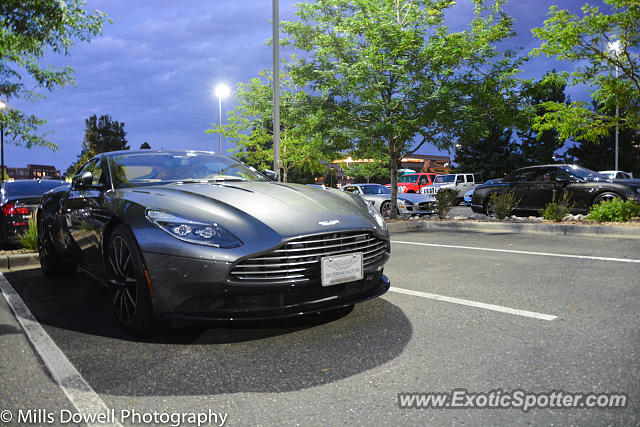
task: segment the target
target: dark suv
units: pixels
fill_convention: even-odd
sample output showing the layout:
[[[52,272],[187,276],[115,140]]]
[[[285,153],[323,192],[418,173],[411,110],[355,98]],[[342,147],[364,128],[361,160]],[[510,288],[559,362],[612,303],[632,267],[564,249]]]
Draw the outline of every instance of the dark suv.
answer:
[[[14,244],[18,242],[18,237],[27,230],[29,217],[37,210],[44,193],[59,186],[68,185],[65,181],[55,180],[17,180],[13,181],[3,181],[1,189],[0,212],[0,244],[5,245],[10,242]]]

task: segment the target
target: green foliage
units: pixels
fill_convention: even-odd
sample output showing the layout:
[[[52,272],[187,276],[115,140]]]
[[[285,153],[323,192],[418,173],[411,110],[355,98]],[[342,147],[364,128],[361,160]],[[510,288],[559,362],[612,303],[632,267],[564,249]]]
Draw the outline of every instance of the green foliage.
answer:
[[[440,219],[444,219],[453,207],[455,204],[459,196],[459,191],[452,189],[443,189],[435,193],[435,209],[437,214]]]
[[[495,210],[494,213],[497,218],[501,220],[505,219],[519,204],[521,200],[517,198],[516,192],[512,191],[504,192],[501,193],[495,192],[490,195],[490,200]]]
[[[559,139],[563,141],[571,137],[579,141],[598,143],[601,138],[607,136],[617,123],[623,128],[640,129],[640,57],[637,52],[640,41],[640,3],[636,0],[604,0],[610,13],[602,12],[597,7],[586,4],[582,9],[583,16],[579,17],[555,6],[551,7],[543,27],[532,29],[533,34],[542,41],[541,47],[531,51],[532,55],[545,55],[578,64],[573,72],[548,75],[545,80],[575,85],[587,85],[593,88],[592,98],[599,108],[593,110],[587,102],[579,101],[568,103],[550,101],[543,104],[545,112],[537,117],[533,127],[537,131],[557,130]],[[618,118],[610,113],[617,103],[624,113]],[[618,52],[612,51],[610,43],[619,42]]]
[[[36,216],[34,212],[31,216],[28,222],[28,226],[27,230],[23,234],[18,237],[18,239],[20,246],[26,249],[34,250],[38,250],[38,237]]]
[[[555,131],[534,132],[531,128],[534,118],[538,112],[542,111],[541,104],[550,101],[565,102],[564,86],[544,80],[534,81],[517,79],[515,76],[523,59],[506,54],[505,58],[485,72],[474,72],[465,78],[465,84],[459,89],[468,95],[465,104],[460,106],[459,137],[454,160],[459,165],[457,169],[462,172],[476,172],[489,179],[502,177],[516,168],[529,165],[552,163],[554,154],[563,144],[557,140]],[[516,133],[521,141],[517,142]]]
[[[330,116],[334,135],[324,139],[338,151],[345,149],[384,154],[389,160],[392,189],[392,206],[397,200],[397,167],[401,158],[414,152],[427,142],[441,148],[451,147],[456,128],[451,110],[462,103],[456,97],[456,81],[473,66],[480,66],[496,55],[495,44],[512,35],[512,21],[502,10],[502,0],[486,4],[482,1],[475,1],[474,17],[466,29],[453,33],[445,22],[445,15],[456,3],[452,0],[322,0],[297,3],[297,22],[282,22],[283,44],[306,52],[289,68],[294,80],[325,96],[325,110]]]
[[[574,203],[572,200],[572,196],[570,191],[564,191],[562,195],[558,200],[556,197],[556,192],[554,189],[553,194],[552,201],[547,204],[544,209],[540,210],[540,213],[544,219],[559,222],[563,220],[565,216],[571,213],[572,208],[574,207]]]
[[[624,201],[619,198],[614,198],[616,199],[606,200],[601,202],[591,207],[589,214],[586,218],[598,222],[623,222],[628,221],[632,218],[640,217],[640,203],[634,200],[628,200]]]
[[[0,5],[0,99],[9,102],[13,99],[22,99],[32,101],[43,98],[44,94],[33,89],[34,84],[37,89],[52,91],[58,87],[74,84],[73,69],[67,66],[58,67],[40,63],[44,56],[51,53],[68,56],[76,40],[87,42],[100,33],[106,15],[98,10],[90,14],[85,9],[85,2],[77,0],[61,0],[57,1],[45,0],[1,0]],[[0,116],[6,133],[15,144],[28,147],[43,146],[55,149],[56,145],[47,139],[47,134],[40,135],[38,130],[46,121],[11,107]]]
[[[615,159],[615,130],[611,128],[606,137],[601,138],[598,145],[587,142],[583,142],[576,144],[568,149],[564,157],[567,163],[574,163],[592,170],[610,170],[614,169]],[[638,144],[640,135],[637,130],[624,128],[619,131],[619,169],[625,171],[633,173],[636,176],[640,176],[640,151]]]
[[[151,149],[151,147],[149,143],[145,141],[144,143],[140,145],[139,149]]]
[[[280,155],[284,172],[282,181],[287,182],[290,173],[297,169],[297,174],[308,172],[322,173],[326,167],[320,160],[332,160],[336,155],[327,150],[327,145],[318,129],[323,126],[323,110],[316,106],[322,99],[309,95],[293,82],[286,73],[281,73],[280,120],[281,151]],[[240,159],[260,170],[273,167],[273,122],[272,113],[273,103],[272,74],[265,70],[247,84],[239,83],[236,89],[237,106],[227,114],[227,123],[221,127],[216,125],[206,133],[216,133],[221,132],[235,144],[234,154]]]
[[[90,118],[85,120],[86,128],[81,152],[78,156],[78,160],[71,165],[65,173],[65,176],[73,176],[78,169],[80,167],[91,158],[100,153],[121,150],[127,150],[130,148],[127,144],[124,128],[124,123],[113,121],[109,115],[102,115],[99,119],[93,114]]]
[[[384,180],[385,181],[389,179],[389,174],[388,161],[386,164],[382,161],[374,161],[370,162],[352,163],[345,170],[346,174],[355,178],[358,183],[363,181],[367,183],[371,182],[374,178],[380,181]]]

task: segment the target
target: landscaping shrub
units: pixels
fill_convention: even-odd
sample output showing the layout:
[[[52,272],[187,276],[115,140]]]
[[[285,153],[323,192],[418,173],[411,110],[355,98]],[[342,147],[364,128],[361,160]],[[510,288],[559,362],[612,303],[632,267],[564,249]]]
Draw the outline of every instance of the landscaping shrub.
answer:
[[[517,198],[516,193],[512,191],[500,193],[492,193],[490,196],[490,200],[495,208],[495,215],[498,219],[503,220],[517,207],[521,200]]]
[[[18,238],[21,247],[31,250],[38,250],[38,242],[37,227],[36,216],[34,212],[28,222],[28,227],[27,231],[20,236]]]
[[[571,199],[572,197],[570,191],[565,191],[562,196],[558,200],[556,197],[556,190],[553,191],[552,201],[545,206],[545,208],[540,211],[540,213],[544,219],[551,220],[558,222],[562,221],[565,216],[571,213],[574,203]]]
[[[640,217],[640,205],[637,201],[631,200],[624,201],[621,199],[617,198],[615,199],[602,201],[598,204],[591,207],[587,219],[599,222],[621,222],[628,221],[632,218],[636,217]]]
[[[439,218],[444,219],[450,211],[455,204],[457,199],[459,195],[459,191],[452,189],[442,189],[444,190],[437,191],[435,195],[435,208]]]

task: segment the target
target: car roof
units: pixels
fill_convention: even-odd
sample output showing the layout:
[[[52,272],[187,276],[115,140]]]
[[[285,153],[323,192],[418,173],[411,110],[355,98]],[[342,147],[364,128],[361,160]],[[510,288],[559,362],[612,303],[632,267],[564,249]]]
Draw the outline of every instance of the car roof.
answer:
[[[223,154],[219,154],[212,151],[202,150],[182,149],[184,150],[176,149],[167,150],[165,149],[141,149],[137,150],[123,150],[107,152],[98,154],[93,158],[97,158],[104,155],[107,156],[112,156],[126,154],[148,154],[153,153],[176,154],[195,153],[208,154],[212,154],[224,156]]]

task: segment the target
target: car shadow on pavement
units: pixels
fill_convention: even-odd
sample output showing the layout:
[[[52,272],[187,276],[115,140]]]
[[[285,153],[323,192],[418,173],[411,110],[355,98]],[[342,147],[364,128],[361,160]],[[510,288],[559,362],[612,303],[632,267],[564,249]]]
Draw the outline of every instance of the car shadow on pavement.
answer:
[[[164,328],[144,339],[129,336],[120,329],[111,310],[106,289],[89,277],[79,274],[72,277],[51,279],[43,277],[38,269],[3,273],[48,333],[96,392],[126,396],[180,395],[211,395],[244,392],[283,392],[297,390],[337,381],[369,370],[388,362],[401,354],[412,336],[412,326],[400,308],[379,297],[358,305],[351,311],[343,310],[322,315],[265,322],[229,322],[189,326],[176,329]]]

